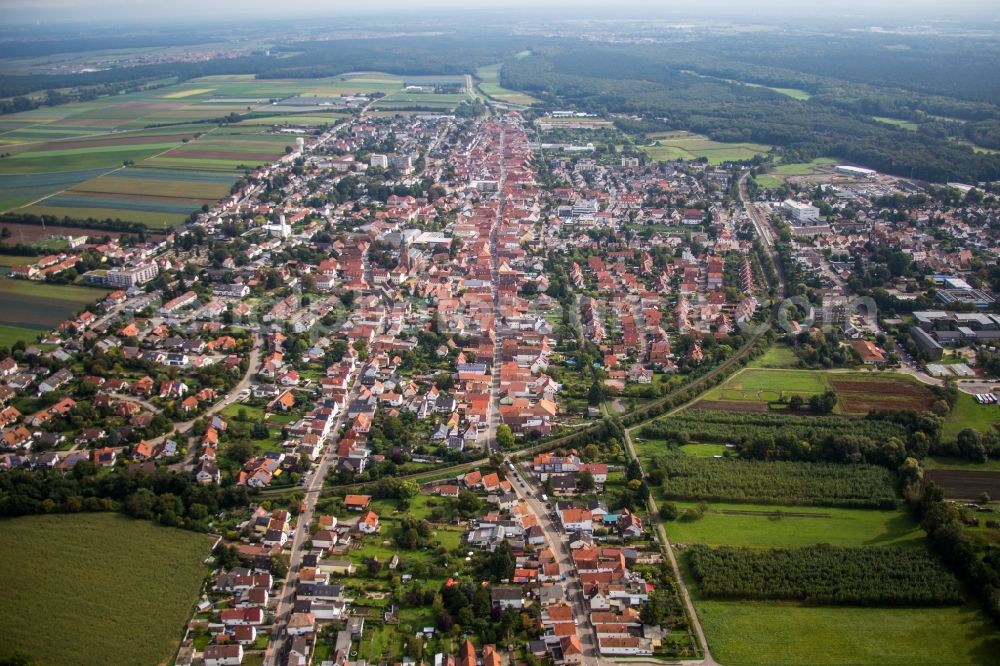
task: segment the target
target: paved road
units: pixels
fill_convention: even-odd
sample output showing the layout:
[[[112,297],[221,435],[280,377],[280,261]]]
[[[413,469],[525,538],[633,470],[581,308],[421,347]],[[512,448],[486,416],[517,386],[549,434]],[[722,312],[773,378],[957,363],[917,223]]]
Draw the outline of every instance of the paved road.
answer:
[[[303,510],[298,514],[289,557],[289,570],[278,594],[271,635],[272,639],[265,653],[264,664],[270,666],[279,664],[285,637],[284,632],[294,604],[296,582],[304,553],[304,544],[311,539],[310,529],[316,505],[327,473],[336,459],[337,444],[340,438],[340,429],[346,416],[346,409],[337,418],[320,460],[306,486]],[[358,397],[360,382],[360,372],[357,372],[348,399],[348,404]]]
[[[566,579],[558,584],[564,589],[564,596],[572,608],[574,618],[578,621],[577,632],[584,654],[584,666],[593,666],[600,662],[595,632],[589,618],[589,608],[584,598],[582,585],[572,559],[567,539],[560,526],[551,516],[551,512],[539,498],[542,491],[528,471],[520,474],[528,484],[528,488],[522,488],[516,480],[511,484],[516,494],[527,501],[528,505],[538,518],[538,523],[544,533],[547,545],[552,551],[561,573]]]
[[[706,666],[719,666],[711,655],[708,643],[689,591],[685,582],[674,551],[662,523],[659,519],[658,506],[651,495],[647,501],[651,524],[655,524],[658,535],[670,563],[684,603],[691,621],[691,625],[699,643],[703,646],[704,658],[700,663]],[[628,454],[633,459],[638,460],[629,431],[625,428],[625,442]]]
[[[252,379],[260,369],[261,363],[261,354],[263,341],[259,333],[253,332],[253,346],[249,358],[248,369],[239,382],[218,402],[194,419],[174,424],[174,431],[148,441],[151,444],[156,445],[169,438],[175,439],[184,436],[193,426],[195,420],[213,416],[235,402],[242,391],[249,389]],[[189,447],[189,453],[182,462],[171,465],[171,469],[177,470],[187,468],[193,463],[195,452],[193,447]]]
[[[488,429],[485,435],[485,453],[490,455],[496,447],[496,432],[500,422],[499,402],[500,398],[500,374],[502,343],[500,332],[501,316],[499,290],[499,261],[497,247],[500,228],[503,224],[504,202],[504,191],[506,171],[503,159],[505,134],[501,129],[499,147],[499,154],[501,154],[497,212],[490,231],[489,244],[491,263],[491,283],[493,306],[495,338],[491,372],[490,395],[488,414]]]

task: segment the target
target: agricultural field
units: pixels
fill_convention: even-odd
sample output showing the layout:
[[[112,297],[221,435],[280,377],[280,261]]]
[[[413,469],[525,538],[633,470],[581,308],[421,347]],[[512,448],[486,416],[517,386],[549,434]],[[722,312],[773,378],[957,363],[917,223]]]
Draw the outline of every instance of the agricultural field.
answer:
[[[917,666],[984,666],[1000,664],[1000,640],[992,623],[982,615],[975,604],[940,608],[858,608],[822,607],[786,602],[704,601],[694,591],[695,604],[714,657],[727,666],[799,666],[803,664],[818,666],[900,665]]]
[[[931,469],[925,471],[924,477],[926,481],[933,482],[942,488],[946,497],[950,499],[963,499],[974,500],[979,498],[984,492],[994,498],[1000,498],[1000,472],[984,470],[957,470]]]
[[[923,385],[914,380],[903,375],[888,375],[881,373],[869,376],[858,374],[829,374],[829,381],[838,397],[841,413],[863,415],[872,410],[889,410],[894,411],[911,410],[920,412],[928,410],[935,399],[935,395]]]
[[[0,277],[0,325],[22,329],[33,329],[36,335],[41,331],[48,330],[82,309],[86,305],[102,298],[107,294],[108,290],[81,287],[53,285],[37,282]]]
[[[743,443],[759,436],[766,437],[784,434],[816,443],[828,437],[858,437],[878,442],[893,437],[906,438],[906,430],[900,425],[886,421],[839,416],[803,416],[777,411],[763,413],[712,411],[696,409],[686,409],[667,416],[658,418],[638,428],[636,447],[640,459],[664,452],[667,442]]]
[[[812,547],[789,549],[754,549],[727,546],[715,548],[695,546],[688,553],[688,561],[703,596],[717,599],[802,601],[819,605],[842,606],[938,606],[961,605],[964,599],[962,588],[955,575],[925,549],[903,548],[844,548],[820,544]]]
[[[11,232],[10,243],[21,243],[38,247],[49,241],[52,235],[63,235],[80,236],[85,235],[91,238],[102,238],[106,236],[114,238],[121,236],[120,232],[47,224],[43,227],[43,225],[15,223],[0,221],[0,227],[7,227]],[[39,257],[18,257],[6,255],[0,255],[0,265],[10,266],[12,261],[26,259],[28,263],[35,263]]]
[[[507,89],[502,87],[499,79],[502,62],[492,65],[479,68],[476,72],[476,76],[479,80],[478,88],[481,93],[491,99],[516,106],[529,106],[539,101],[524,93]]]
[[[284,154],[286,146],[294,144],[294,134],[271,134],[271,126],[285,124],[295,127],[328,125],[344,115],[328,114],[325,107],[301,106],[282,114],[271,102],[297,96],[333,96],[343,94],[399,91],[402,79],[352,82],[352,78],[262,81],[249,77],[210,77],[153,90],[13,114],[0,119],[0,147],[11,156],[0,160],[0,212],[11,210],[73,218],[118,218],[161,229],[181,223],[192,212],[225,196],[242,169],[269,163]],[[248,121],[221,126],[217,122],[234,112]]]
[[[1000,472],[1000,460],[995,459],[991,459],[984,463],[976,462],[967,459],[943,456],[927,456],[922,461],[922,465],[925,470],[932,470],[936,469],[947,470],[960,470],[983,471]]]
[[[164,663],[172,657],[182,629],[208,570],[203,562],[210,552],[212,540],[205,535],[162,527],[110,513],[31,516],[4,521],[4,539],[0,540],[0,554],[5,562],[31,562],[31,566],[11,570],[5,578],[0,605],[5,621],[4,640],[0,646],[0,658],[21,650],[42,666]]]
[[[607,120],[586,117],[578,118],[573,117],[569,118],[564,118],[545,117],[538,118],[535,122],[539,129],[545,131],[557,129],[582,129],[586,130],[613,127],[613,123]]]
[[[388,112],[414,106],[447,112],[469,97],[466,76],[403,78],[371,71],[322,79],[258,80],[251,76],[213,76],[152,90],[12,114],[0,120],[0,146],[11,155],[0,161],[0,212],[12,210],[57,217],[115,219],[140,223],[157,230],[181,224],[191,213],[225,196],[242,171],[275,161],[294,143],[295,134],[271,132],[272,124],[291,128],[327,126],[346,116],[336,113],[338,96],[383,94],[372,108]],[[405,92],[404,84],[457,83],[464,87],[460,93]],[[218,122],[234,113],[241,121],[220,126]]]
[[[692,544],[761,548],[803,548],[825,543],[835,547],[854,548],[866,546],[890,547],[922,551],[925,547],[924,533],[904,509],[886,510],[784,506],[737,503],[710,503],[700,519],[669,521],[665,527],[672,543],[680,545],[680,562],[714,657],[721,663],[739,665],[778,665],[819,664],[825,666],[846,666],[894,664],[1000,664],[1000,642],[993,627],[974,604],[936,608],[825,607],[790,601],[706,600],[694,578],[687,555]],[[677,502],[682,512],[697,507],[694,502]]]
[[[0,325],[0,346],[4,346],[9,347],[18,342],[33,343],[42,331],[31,328],[7,325]]]
[[[791,363],[790,350],[775,350],[757,360],[759,366],[742,370],[721,386],[709,391],[693,407],[697,409],[752,412],[768,412],[795,395],[806,399],[832,388],[838,397],[835,413],[857,416],[862,416],[873,410],[928,410],[936,397],[926,388],[908,376],[883,373],[832,373],[821,371],[766,367]]]
[[[704,136],[682,131],[651,134],[649,138],[654,141],[652,145],[644,146],[643,150],[652,158],[659,161],[692,160],[706,157],[711,164],[719,164],[731,161],[749,160],[758,155],[764,154],[771,150],[771,146],[751,143],[726,143],[714,141]]]
[[[894,509],[897,503],[894,477],[886,468],[870,465],[850,465],[778,461],[758,461],[733,458],[721,459],[676,455],[666,455],[654,460],[655,467],[663,472],[662,496],[668,499],[745,502],[818,506]]]
[[[23,173],[17,174],[0,174],[0,210],[8,210],[12,208],[25,205],[50,194],[55,191],[61,191],[82,182],[102,175],[108,171],[104,168],[64,171],[36,174]]]
[[[394,85],[393,90],[383,91],[386,95],[372,103],[370,108],[375,111],[407,110],[417,108],[422,110],[448,112],[454,109],[461,102],[472,99],[470,88],[470,77],[455,75],[451,76],[409,76],[404,79],[400,78],[385,79],[387,85]],[[405,86],[424,86],[429,88],[437,85],[460,86],[460,92],[436,92],[432,90],[406,90]],[[380,81],[378,77],[388,75],[375,75],[375,81]]]
[[[806,507],[737,503],[709,502],[702,518],[695,521],[674,521],[666,524],[667,533],[673,543],[742,546],[755,548],[802,547],[823,543],[845,547],[874,546],[922,546],[924,534],[906,510],[884,510],[824,507]],[[677,507],[683,511],[694,507],[694,502],[677,502]]]

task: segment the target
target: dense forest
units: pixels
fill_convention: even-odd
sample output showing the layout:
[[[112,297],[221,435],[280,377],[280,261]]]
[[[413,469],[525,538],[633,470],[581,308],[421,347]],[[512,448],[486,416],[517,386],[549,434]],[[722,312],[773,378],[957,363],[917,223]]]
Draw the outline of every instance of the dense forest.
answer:
[[[965,75],[947,84],[933,77],[908,90],[893,84],[875,85],[874,81],[891,79],[895,70],[904,68],[895,58],[869,59],[870,75],[854,82],[749,62],[755,51],[738,52],[739,43],[713,39],[710,49],[706,43],[645,46],[577,44],[567,42],[534,48],[532,57],[506,61],[500,76],[503,86],[527,91],[553,106],[567,106],[589,112],[634,114],[659,123],[659,129],[684,129],[703,133],[718,141],[751,141],[778,146],[785,162],[807,161],[820,156],[831,156],[899,175],[932,181],[996,179],[1000,174],[1000,156],[974,151],[948,137],[979,141],[989,148],[997,138],[996,121],[1000,112],[994,101],[1000,94],[984,93],[997,86],[975,86]],[[916,131],[874,120],[874,115],[928,121]],[[801,100],[763,86],[794,87],[813,96]],[[971,61],[982,76],[989,54]],[[807,47],[786,45],[783,50],[796,55]],[[937,118],[931,114],[948,114],[953,120]],[[934,91],[944,91],[957,95],[950,98]],[[918,72],[907,70],[914,79]]]

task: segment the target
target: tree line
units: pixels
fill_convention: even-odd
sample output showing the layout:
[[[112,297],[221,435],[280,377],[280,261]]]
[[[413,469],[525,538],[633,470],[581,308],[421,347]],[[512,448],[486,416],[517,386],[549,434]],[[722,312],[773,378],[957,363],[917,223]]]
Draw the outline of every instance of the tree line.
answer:
[[[118,468],[105,472],[89,461],[81,461],[69,472],[39,469],[35,470],[16,469],[0,474],[0,516],[7,517],[47,513],[65,513],[117,511],[136,518],[155,521],[168,526],[205,531],[213,515],[221,510],[246,507],[248,500],[247,487],[232,485],[224,487],[199,484],[193,474],[172,472],[161,468],[149,474]]]
[[[976,595],[994,622],[1000,624],[1000,551],[996,548],[984,548],[980,539],[974,539],[965,531],[962,521],[962,512],[953,504],[945,501],[942,489],[932,482],[926,484],[921,490],[910,493],[913,508],[920,520],[921,527],[927,534],[930,547],[959,578],[963,580]],[[919,488],[919,481],[913,486]]]
[[[930,414],[917,414],[912,412],[874,413],[862,419],[837,416],[796,416],[780,413],[746,413],[691,409],[671,416],[658,419],[642,427],[640,433],[643,438],[667,440],[676,444],[684,444],[692,441],[734,444],[742,457],[761,460],[823,461],[842,463],[867,463],[883,465],[895,469],[909,454],[922,459],[940,437],[941,420]]]

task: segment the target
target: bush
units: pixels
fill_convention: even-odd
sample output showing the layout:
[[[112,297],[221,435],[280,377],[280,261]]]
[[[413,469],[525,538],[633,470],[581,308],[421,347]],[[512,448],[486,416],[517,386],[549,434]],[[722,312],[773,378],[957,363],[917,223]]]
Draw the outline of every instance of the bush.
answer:
[[[663,502],[659,508],[659,517],[665,521],[670,521],[677,520],[680,514],[680,511],[676,504],[672,502]]]

